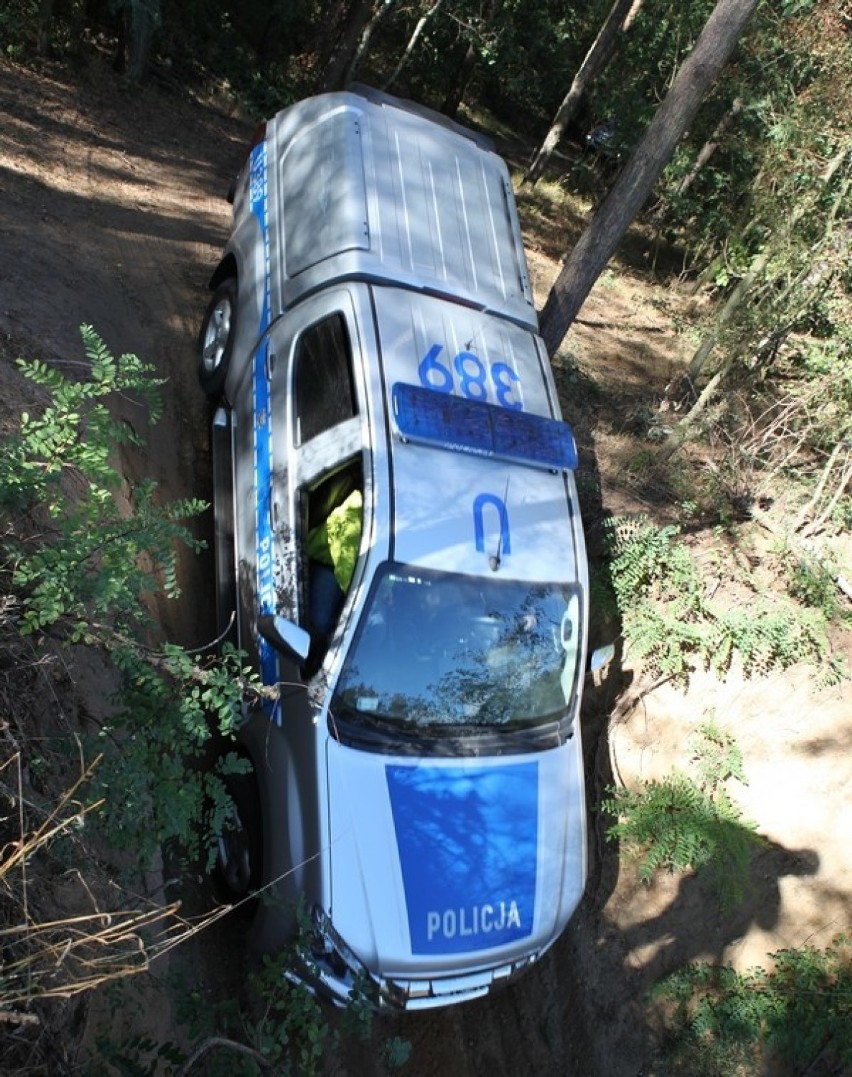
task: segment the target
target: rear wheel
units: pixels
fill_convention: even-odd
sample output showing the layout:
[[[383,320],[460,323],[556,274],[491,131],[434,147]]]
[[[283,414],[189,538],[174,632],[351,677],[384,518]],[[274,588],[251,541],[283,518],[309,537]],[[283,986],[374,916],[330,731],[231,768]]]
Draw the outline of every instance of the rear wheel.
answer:
[[[203,390],[211,396],[218,395],[223,389],[232,354],[236,325],[237,281],[232,277],[223,281],[217,288],[208,306],[199,336],[199,379]]]
[[[217,854],[214,877],[214,886],[219,899],[228,903],[242,902],[259,888],[261,879],[262,839],[260,802],[254,774],[252,770],[246,774],[230,775],[223,780],[233,802],[232,812],[217,840]]]

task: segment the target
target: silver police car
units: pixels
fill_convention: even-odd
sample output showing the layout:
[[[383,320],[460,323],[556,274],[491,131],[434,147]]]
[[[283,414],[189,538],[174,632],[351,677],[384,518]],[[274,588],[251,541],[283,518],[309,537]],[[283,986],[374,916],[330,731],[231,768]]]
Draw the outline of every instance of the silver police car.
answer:
[[[582,896],[586,874],[586,826],[579,709],[585,659],[588,592],[587,566],[574,477],[576,450],[570,429],[562,421],[547,357],[539,336],[511,184],[505,165],[480,135],[367,87],[296,103],[261,128],[234,190],[233,231],[211,284],[213,295],[200,333],[200,383],[218,402],[213,427],[219,617],[251,659],[268,691],[246,706],[239,738],[252,765],[250,805],[238,797],[238,825],[221,836],[222,871],[234,887],[260,890],[252,932],[256,946],[273,951],[292,939],[298,906],[310,917],[312,942],[295,975],[341,1003],[357,981],[379,1007],[418,1008],[464,1002],[509,981],[553,945]]]

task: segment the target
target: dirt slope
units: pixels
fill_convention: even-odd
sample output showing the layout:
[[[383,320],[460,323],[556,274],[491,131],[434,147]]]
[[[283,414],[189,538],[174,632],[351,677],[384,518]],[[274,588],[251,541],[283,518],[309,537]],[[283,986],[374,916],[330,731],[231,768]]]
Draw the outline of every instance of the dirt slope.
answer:
[[[852,921],[852,873],[846,841],[852,825],[849,803],[852,714],[848,699],[815,690],[808,670],[770,681],[700,682],[685,696],[665,686],[631,707],[621,698],[622,720],[609,740],[605,720],[625,686],[636,694],[639,674],[625,660],[589,693],[585,732],[590,796],[594,804],[615,771],[625,780],[659,773],[683,758],[686,734],[711,707],[739,738],[751,783],[738,798],[773,843],[761,857],[759,885],[751,903],[729,918],[720,917],[688,880],[666,879],[644,889],[593,829],[590,887],[579,914],[548,958],[505,994],[459,1009],[388,1021],[382,1029],[413,1042],[410,1076],[494,1077],[498,1074],[586,1074],[610,1077],[648,1072],[648,1022],[641,993],[659,975],[694,957],[753,964],[781,946],[824,942]],[[126,457],[127,482],[150,474],[168,497],[210,496],[205,405],[195,381],[193,342],[206,299],[205,285],[228,231],[229,207],[222,196],[243,155],[253,125],[153,86],[125,92],[107,70],[89,75],[82,88],[57,67],[36,74],[0,63],[0,389],[10,409],[23,392],[11,363],[20,354],[62,364],[82,360],[78,324],[91,323],[114,352],[135,351],[168,379],[166,416],[150,435],[146,458]],[[603,280],[566,345],[604,389],[610,403],[649,408],[683,356],[669,316],[648,304],[642,285],[626,280],[617,288]],[[631,439],[609,413],[583,415],[568,372],[557,371],[566,408],[580,431],[587,477],[600,482],[603,505],[617,512],[655,507],[631,468]],[[159,610],[165,633],[192,647],[211,638],[209,562],[186,560],[183,570],[184,600]],[[216,992],[227,933],[200,942],[191,966],[199,988]],[[329,1073],[369,1075],[385,1072],[368,1044],[328,1062]],[[532,258],[533,277],[545,289],[557,268],[541,251]]]

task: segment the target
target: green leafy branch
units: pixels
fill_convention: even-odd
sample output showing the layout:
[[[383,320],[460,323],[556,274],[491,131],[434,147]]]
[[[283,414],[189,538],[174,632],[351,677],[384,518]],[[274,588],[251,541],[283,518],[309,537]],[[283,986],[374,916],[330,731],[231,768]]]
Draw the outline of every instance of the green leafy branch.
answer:
[[[805,609],[777,597],[757,596],[747,609],[718,610],[708,598],[704,580],[687,546],[679,537],[679,528],[670,525],[659,528],[646,518],[608,520],[607,531],[611,553],[610,572],[625,635],[633,653],[660,675],[685,684],[697,664],[726,675],[736,654],[747,674],[786,668],[801,660],[821,665],[829,648],[825,615],[818,609]]]
[[[667,1033],[663,1047],[665,1058],[681,1072],[696,1072],[723,1077],[736,1072],[766,1072],[768,1065],[767,1051],[800,1073],[841,1073],[852,1065],[852,954],[850,937],[839,934],[825,950],[810,947],[779,951],[771,955],[772,969],[756,968],[740,974],[730,967],[692,964],[663,980],[652,992],[652,997],[670,1004]]]
[[[152,377],[152,368],[128,354],[115,361],[91,326],[81,330],[90,375],[75,381],[41,362],[19,360],[19,367],[29,378],[48,392],[49,402],[38,415],[22,414],[19,431],[4,441],[0,465],[0,508],[9,520],[2,550],[24,634],[52,629],[74,641],[91,639],[91,622],[108,618],[115,624],[141,623],[146,618],[140,595],[160,588],[172,597],[177,594],[177,547],[182,544],[197,552],[200,546],[183,521],[199,514],[207,506],[198,499],[185,499],[163,507],[156,502],[156,484],[145,480],[134,489],[124,505],[115,495],[122,482],[114,460],[116,445],[141,443],[129,425],[114,418],[107,404],[115,395],[131,394],[145,406],[152,422],[162,413],[158,390],[163,381]]]
[[[116,397],[129,397],[140,405],[147,420],[156,421],[162,414],[159,377],[133,354],[115,359],[91,327],[81,328],[87,374],[75,380],[42,362],[19,360],[19,367],[43,392],[44,405],[22,415],[19,428],[4,440],[0,457],[0,574],[7,589],[2,630],[32,637],[36,648],[48,632],[53,646],[79,642],[99,651],[120,673],[120,687],[110,703],[111,716],[84,745],[104,759],[90,785],[92,801],[100,801],[99,818],[111,846],[136,850],[136,864],[145,865],[158,846],[166,842],[194,859],[212,850],[212,835],[228,810],[223,774],[243,765],[233,754],[212,771],[200,765],[213,730],[226,737],[233,732],[245,694],[260,690],[242,655],[230,648],[219,658],[201,658],[169,643],[155,650],[142,641],[150,620],[144,597],[154,591],[177,596],[177,556],[181,545],[195,552],[201,547],[184,522],[204,510],[204,503],[193,498],[161,505],[154,481],[143,481],[122,500],[116,496],[123,487],[115,452],[120,445],[142,446],[140,437],[113,413]]]
[[[647,883],[660,868],[675,873],[703,869],[704,877],[725,907],[731,907],[743,899],[749,879],[751,853],[763,840],[756,832],[755,824],[744,819],[740,809],[728,793],[724,783],[731,778],[745,782],[740,751],[732,737],[709,720],[701,726],[693,744],[693,763],[698,777],[675,770],[663,779],[642,782],[637,789],[617,788],[602,803],[602,809],[618,819],[607,830],[608,839],[621,841],[627,849],[636,851],[640,857],[638,868],[640,878]]]
[[[187,1051],[172,1043],[158,1045],[146,1038],[118,1047],[103,1038],[98,1044],[102,1055],[121,1071],[155,1075],[165,1061],[179,1077],[199,1071],[203,1061],[204,1072],[214,1077],[251,1077],[258,1074],[297,1074],[301,1077],[316,1077],[323,1072],[325,1060],[339,1052],[344,1038],[354,1036],[365,1041],[375,1034],[372,1009],[361,996],[354,997],[338,1022],[330,1024],[315,996],[303,985],[294,982],[287,974],[294,955],[285,952],[273,958],[266,956],[260,967],[248,977],[246,996],[240,1000],[228,999],[212,1003],[208,997],[193,987],[180,992],[177,1017],[195,1044]],[[399,1037],[389,1037],[379,1044],[379,1057],[389,1070],[401,1068],[410,1056],[411,1044]]]

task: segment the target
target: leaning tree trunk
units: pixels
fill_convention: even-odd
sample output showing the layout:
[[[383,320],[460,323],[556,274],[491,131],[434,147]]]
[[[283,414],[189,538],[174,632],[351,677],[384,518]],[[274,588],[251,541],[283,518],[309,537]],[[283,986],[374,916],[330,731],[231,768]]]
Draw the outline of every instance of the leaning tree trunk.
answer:
[[[717,124],[713,131],[697,155],[693,164],[681,181],[677,189],[678,196],[683,195],[691,186],[718,149],[722,139],[743,108],[742,98],[736,97],[727,111]],[[653,215],[653,222],[658,225],[663,219],[666,211],[665,202],[661,200]],[[718,268],[717,259],[710,263]]]
[[[320,92],[327,92],[343,88],[345,74],[354,58],[362,31],[372,12],[372,0],[354,0],[347,11],[339,45],[330,60],[320,84]]]
[[[436,15],[443,4],[445,0],[436,0],[432,5],[419,19],[404,51],[394,71],[384,85],[384,90],[389,90],[407,64],[428,21]]]
[[[347,68],[343,77],[343,85],[348,85],[354,78],[356,72],[368,50],[373,33],[382,20],[390,10],[395,0],[382,0],[381,5],[369,19],[362,33],[355,53]]]
[[[697,380],[715,348],[720,331],[727,325],[748,296],[755,282],[762,274],[771,257],[776,253],[774,243],[776,236],[772,234],[765,239],[762,250],[754,258],[748,270],[737,284],[726,301],[713,330],[704,336],[690,362],[689,377],[693,382]],[[844,143],[825,168],[821,180],[820,189],[825,191],[850,153],[850,144]],[[785,232],[789,234],[814,205],[811,199],[802,199],[798,203],[785,227]]]
[[[772,346],[775,350],[827,278],[848,266],[848,242],[842,242],[833,262],[824,262],[815,266],[809,261],[805,272],[776,297],[773,304],[776,310],[785,310],[787,321],[774,330]],[[713,330],[701,342],[692,359],[688,376],[694,382],[702,372],[717,343],[717,336],[749,296],[755,283],[778,250],[776,234],[767,237],[763,248],[727,300]],[[689,437],[692,430],[715,397],[741,355],[736,349],[730,349],[721,364],[709,379],[694,403],[672,432],[665,447],[661,451],[661,459],[668,460]],[[817,253],[821,245],[829,242],[836,217],[852,185],[852,178],[848,178],[838,191],[827,219],[822,240],[808,249],[811,257]],[[852,151],[852,143],[846,141],[822,172],[820,191],[825,190]],[[815,204],[817,197],[800,201],[785,228],[787,236]],[[804,284],[807,289],[806,296],[795,311],[790,311],[790,296]]]
[[[523,179],[524,183],[537,183],[570,122],[573,118],[589,85],[605,68],[615,53],[618,34],[635,15],[641,0],[614,0],[613,5],[595,40],[586,55],[572,82],[570,89],[560,105],[545,139],[535,155]]]
[[[686,192],[717,150],[722,139],[733,122],[742,110],[743,104],[742,98],[736,97],[731,106],[715,127],[710,137],[705,143],[689,171],[682,180],[678,188],[678,196]]]
[[[631,222],[639,212],[680,140],[694,118],[707,92],[724,65],[758,4],[758,0],[718,0],[690,55],[682,65],[668,93],[656,113],[644,136],[570,255],[551,290],[541,314],[541,331],[549,356],[554,354],[601,272],[617,249]]]

